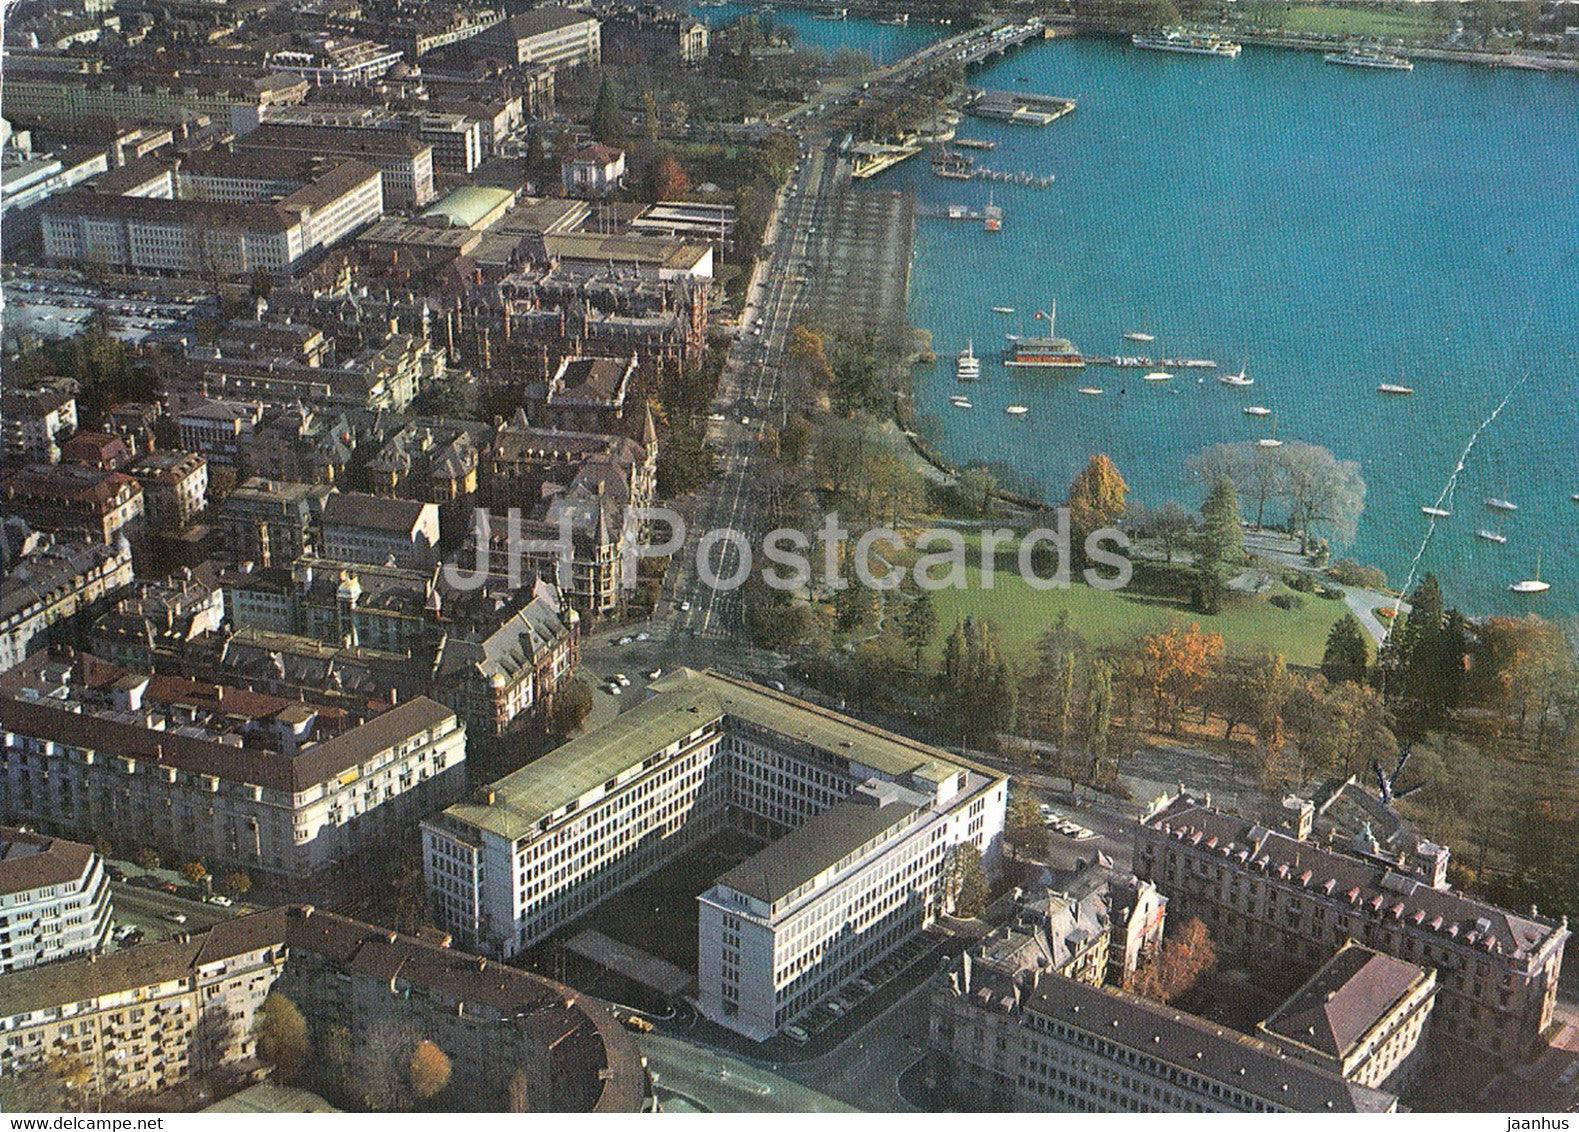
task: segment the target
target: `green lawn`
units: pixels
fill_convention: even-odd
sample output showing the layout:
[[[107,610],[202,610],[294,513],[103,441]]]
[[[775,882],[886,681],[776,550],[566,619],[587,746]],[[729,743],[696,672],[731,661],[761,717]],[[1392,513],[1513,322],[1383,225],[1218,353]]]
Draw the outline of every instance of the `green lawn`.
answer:
[[[1159,584],[1160,569],[1154,567],[1137,574],[1136,583],[1122,592],[1097,590],[1078,582],[1069,589],[1034,590],[1017,575],[1011,561],[1000,561],[991,589],[983,589],[981,572],[974,564],[967,569],[967,587],[933,592],[940,628],[930,650],[936,660],[957,617],[992,620],[1016,661],[1027,662],[1038,639],[1066,609],[1072,626],[1094,646],[1118,645],[1174,624],[1200,623],[1205,629],[1221,632],[1229,655],[1251,655],[1265,648],[1280,652],[1291,665],[1314,666],[1320,662],[1330,628],[1347,612],[1343,602],[1304,593],[1300,609],[1284,610],[1272,604],[1269,597],[1293,592],[1279,584],[1269,595],[1232,595],[1223,612],[1209,617],[1188,609],[1185,601],[1169,592],[1178,587]]]
[[[1405,10],[1417,7],[1412,5],[1384,8],[1343,8],[1320,5],[1289,7],[1280,24],[1289,33],[1316,34],[1373,38],[1397,38],[1407,40],[1436,37],[1442,31],[1429,11]]]

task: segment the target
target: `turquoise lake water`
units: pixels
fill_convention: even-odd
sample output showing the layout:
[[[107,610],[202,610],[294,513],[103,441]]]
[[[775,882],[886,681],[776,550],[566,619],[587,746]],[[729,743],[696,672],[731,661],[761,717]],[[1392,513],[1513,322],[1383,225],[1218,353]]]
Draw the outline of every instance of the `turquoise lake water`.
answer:
[[[1360,464],[1369,495],[1350,554],[1404,581],[1430,527],[1419,507],[1438,502],[1474,430],[1513,392],[1471,451],[1420,559],[1467,610],[1574,615],[1579,604],[1579,336],[1579,78],[1430,63],[1400,74],[1330,66],[1313,54],[1247,49],[1237,61],[1170,56],[1094,40],[1043,43],[973,75],[972,84],[1076,97],[1077,112],[1043,129],[964,119],[959,135],[1000,142],[977,159],[995,169],[1057,175],[1052,188],[993,186],[1006,217],[1002,233],[936,218],[919,221],[910,306],[915,324],[931,330],[941,361],[919,373],[918,404],[940,424],[943,450],[954,462],[1001,461],[1034,478],[1056,499],[1094,450],[1112,455],[1139,501],[1199,503],[1202,492],[1184,480],[1184,459],[1209,444],[1269,435],[1325,445]],[[1059,329],[1085,352],[1207,357],[1249,372],[1255,386],[1236,390],[1184,370],[1170,383],[1142,383],[1142,371],[1095,367],[1056,375],[1004,368],[998,360],[1006,332],[1025,332],[1056,295]],[[922,203],[985,205],[988,185],[938,180],[921,159],[873,181],[874,189],[913,187]],[[987,362],[970,411],[954,410],[952,357],[971,338]],[[1505,587],[1534,573],[1538,549],[1550,593],[1518,598]],[[1376,394],[1380,381],[1415,387],[1410,398]],[[1516,515],[1486,509],[1488,495],[1518,503]],[[1121,341],[1133,329],[1157,335],[1150,347]],[[1475,537],[1482,526],[1507,535],[1501,547]],[[1275,411],[1260,421],[1241,412],[1251,403]],[[1002,411],[1016,402],[1031,410],[1017,419]],[[1105,388],[1101,398],[1075,392],[1086,385]]]

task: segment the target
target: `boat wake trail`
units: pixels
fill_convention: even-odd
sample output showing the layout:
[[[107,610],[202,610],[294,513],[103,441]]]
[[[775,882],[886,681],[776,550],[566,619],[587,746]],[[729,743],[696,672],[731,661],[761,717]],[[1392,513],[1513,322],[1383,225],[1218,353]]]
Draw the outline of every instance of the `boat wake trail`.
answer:
[[[1472,432],[1453,470],[1436,500],[1434,506],[1439,509],[1451,510],[1444,505],[1451,503],[1459,475],[1464,471],[1469,457],[1482,433],[1494,422],[1522,385],[1529,379],[1532,371],[1526,371],[1508,390],[1503,398],[1485,419]],[[1422,542],[1411,560],[1409,572],[1399,598],[1392,607],[1394,616],[1387,627],[1383,638],[1390,636],[1391,625],[1396,619],[1402,597],[1411,591],[1419,565],[1434,535],[1438,520],[1433,515]]]

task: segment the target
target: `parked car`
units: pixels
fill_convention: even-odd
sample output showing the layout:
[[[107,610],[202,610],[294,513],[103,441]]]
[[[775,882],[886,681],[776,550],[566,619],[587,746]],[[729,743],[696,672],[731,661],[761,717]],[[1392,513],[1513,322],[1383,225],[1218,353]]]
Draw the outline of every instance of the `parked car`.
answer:
[[[630,681],[627,675],[623,673],[616,673],[612,678],[615,684],[622,688],[630,687]]]
[[[638,641],[644,642],[650,639],[650,633],[644,630],[636,634],[635,639]]]
[[[847,1013],[849,1008],[847,1004],[840,999],[835,998],[831,1000],[826,1004],[828,1011],[836,1017],[842,1017]]]
[[[866,993],[871,993],[875,990],[875,986],[870,980],[864,978],[858,978],[854,981],[856,986]]]
[[[610,681],[604,685],[605,692],[613,696],[618,696],[622,694],[622,688],[616,683]]]
[[[689,612],[691,608],[691,603],[687,600],[680,602],[678,607],[680,612]]]
[[[641,1033],[650,1033],[654,1028],[653,1024],[648,1020],[637,1015],[632,1014],[622,1017],[622,1024],[630,1030]]]
[[[1097,834],[1088,828],[1082,828],[1075,835],[1076,841],[1087,841],[1095,838]]]
[[[624,635],[617,640],[616,644],[620,646],[624,646],[632,643],[633,637],[629,635]]]
[[[231,898],[221,894],[216,894],[208,897],[207,902],[214,905],[222,907],[230,907],[234,904]]]
[[[178,924],[185,924],[188,919],[186,914],[182,912],[166,912],[162,914],[162,918],[172,923]]]
[[[809,1041],[810,1036],[807,1031],[800,1027],[795,1025],[787,1025],[781,1030],[784,1034],[797,1044],[804,1045]]]
[[[652,681],[657,680],[662,676],[663,670],[660,668],[656,668],[645,673],[647,680]]]

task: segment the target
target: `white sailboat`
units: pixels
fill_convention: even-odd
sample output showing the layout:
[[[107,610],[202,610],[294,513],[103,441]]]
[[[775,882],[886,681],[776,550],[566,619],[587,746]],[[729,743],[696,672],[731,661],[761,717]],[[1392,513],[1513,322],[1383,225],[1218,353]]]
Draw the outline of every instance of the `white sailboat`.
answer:
[[[1389,383],[1380,383],[1376,389],[1380,393],[1394,395],[1410,395],[1415,392],[1413,388],[1399,384]]]
[[[1172,381],[1174,374],[1164,371],[1154,371],[1143,376],[1143,380],[1150,382],[1157,382]]]
[[[1096,387],[1080,387],[1077,392],[1084,395],[1095,396],[1103,394],[1103,389]],[[1576,501],[1579,501],[1579,496],[1576,496]]]
[[[1499,532],[1497,532],[1484,528],[1475,531],[1478,538],[1500,545],[1507,543],[1507,537]]]
[[[973,352],[973,341],[968,339],[966,350],[958,356],[956,368],[957,379],[961,381],[972,382],[980,380],[981,373],[980,362]]]
[[[1006,408],[1006,413],[1015,416],[1026,415],[1029,411],[1028,407],[1023,405],[1011,405]]]
[[[1242,366],[1240,371],[1236,374],[1223,373],[1218,375],[1219,382],[1228,386],[1241,387],[1246,387],[1254,384],[1254,379],[1247,375],[1246,369]]]
[[[1451,516],[1451,511],[1434,505],[1421,506],[1422,513],[1431,518],[1446,518]]]
[[[1537,555],[1537,564],[1534,578],[1515,582],[1509,586],[1509,591],[1520,594],[1533,594],[1544,593],[1550,589],[1551,584],[1540,579],[1541,557],[1539,549]]]
[[[1248,406],[1243,409],[1243,413],[1248,416],[1255,417],[1263,417],[1268,416],[1272,413],[1269,408],[1262,406]]]
[[[1519,509],[1517,505],[1505,499],[1497,497],[1489,497],[1484,500],[1485,506],[1492,509],[1511,512],[1515,512]]]

